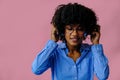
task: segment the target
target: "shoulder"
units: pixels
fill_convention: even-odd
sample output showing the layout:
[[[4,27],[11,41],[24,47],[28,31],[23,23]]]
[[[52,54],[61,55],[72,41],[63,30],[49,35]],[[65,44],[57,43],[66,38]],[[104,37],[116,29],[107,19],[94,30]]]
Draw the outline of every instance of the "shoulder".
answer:
[[[85,48],[90,48],[91,46],[91,45],[86,43],[82,43],[82,45],[81,46]]]
[[[58,48],[62,49],[66,48],[66,43],[59,41],[61,42],[57,42],[58,46]]]
[[[84,50],[91,50],[91,45],[86,43],[82,43],[81,45],[81,49]]]

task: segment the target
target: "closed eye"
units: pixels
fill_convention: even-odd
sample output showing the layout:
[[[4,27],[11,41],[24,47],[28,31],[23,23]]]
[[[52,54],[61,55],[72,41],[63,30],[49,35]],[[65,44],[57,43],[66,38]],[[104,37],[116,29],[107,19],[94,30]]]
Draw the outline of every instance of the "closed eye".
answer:
[[[67,28],[65,29],[69,30],[73,30],[72,26],[70,25],[65,27]]]

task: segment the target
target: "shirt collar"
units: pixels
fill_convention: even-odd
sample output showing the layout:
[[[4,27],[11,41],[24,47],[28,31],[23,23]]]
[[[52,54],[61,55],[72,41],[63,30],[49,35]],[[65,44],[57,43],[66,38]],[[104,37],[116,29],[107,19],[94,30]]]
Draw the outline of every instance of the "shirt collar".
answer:
[[[87,44],[82,43],[80,50],[83,51],[84,50],[89,51],[90,50],[90,46],[91,45]],[[67,48],[66,43],[62,42],[58,42],[58,47],[62,49],[63,49]]]

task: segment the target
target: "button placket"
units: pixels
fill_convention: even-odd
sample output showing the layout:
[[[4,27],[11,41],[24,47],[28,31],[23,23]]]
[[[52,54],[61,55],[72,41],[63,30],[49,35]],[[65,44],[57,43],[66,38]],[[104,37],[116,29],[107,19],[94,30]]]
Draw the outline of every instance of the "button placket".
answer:
[[[75,74],[74,76],[74,80],[77,80],[77,74],[78,76],[77,71],[77,66],[75,65],[73,66]]]

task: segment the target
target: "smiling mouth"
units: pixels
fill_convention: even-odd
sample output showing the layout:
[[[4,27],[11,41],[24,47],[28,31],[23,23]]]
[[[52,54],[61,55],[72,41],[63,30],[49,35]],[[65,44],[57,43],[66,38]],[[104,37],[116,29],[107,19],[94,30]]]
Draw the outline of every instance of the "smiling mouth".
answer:
[[[78,42],[79,40],[79,38],[71,38],[69,39],[73,42]]]

